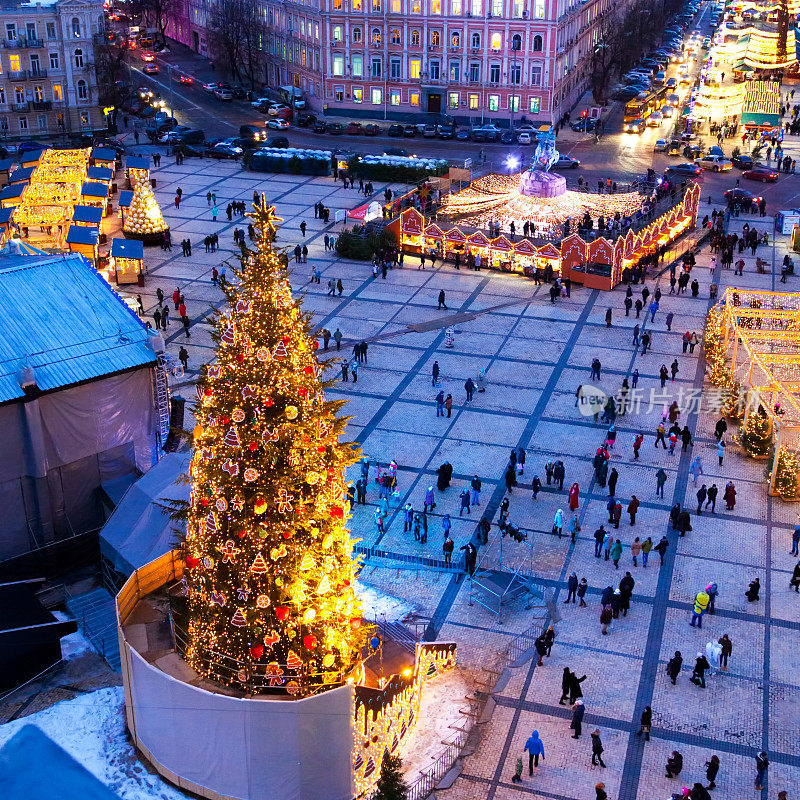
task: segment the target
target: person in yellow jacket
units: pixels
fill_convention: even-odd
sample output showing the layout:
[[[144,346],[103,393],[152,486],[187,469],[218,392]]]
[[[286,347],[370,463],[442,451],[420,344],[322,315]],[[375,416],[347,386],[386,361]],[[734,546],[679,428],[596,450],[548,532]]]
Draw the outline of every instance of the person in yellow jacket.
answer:
[[[704,591],[700,591],[696,596],[694,603],[692,618],[690,623],[692,627],[695,627],[696,622],[698,628],[702,628],[702,617],[708,607],[710,600],[709,595]]]

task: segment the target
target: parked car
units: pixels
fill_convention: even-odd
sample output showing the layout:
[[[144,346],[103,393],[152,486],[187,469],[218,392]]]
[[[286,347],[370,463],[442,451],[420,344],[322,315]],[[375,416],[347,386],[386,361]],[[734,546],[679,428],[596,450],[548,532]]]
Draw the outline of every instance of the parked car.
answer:
[[[148,75],[159,74],[159,69],[156,64],[145,64],[142,69],[142,72]]]
[[[446,123],[439,126],[438,131],[438,137],[445,140],[454,138],[456,134],[456,126],[450,123]]]
[[[531,133],[527,131],[522,131],[517,134],[517,138],[518,144],[526,146],[532,144],[533,139]]]
[[[400,124],[391,124],[387,130],[387,135],[394,137],[399,137],[403,136],[404,132],[404,126]]]
[[[733,165],[742,170],[751,170],[754,165],[753,159],[748,155],[741,154],[733,156],[732,161]]]
[[[704,155],[695,162],[704,169],[715,172],[718,172],[730,170],[733,166],[731,161],[721,156],[715,155]]]
[[[159,141],[163,143],[173,143],[179,139],[182,134],[192,130],[185,126],[180,126],[180,125],[161,135]]]
[[[456,130],[455,136],[456,140],[461,141],[466,141],[470,140],[471,136],[471,132],[469,128],[460,128]]]
[[[588,117],[583,117],[572,122],[570,126],[573,131],[580,132],[592,132],[596,127],[596,120]]]
[[[407,138],[412,138],[417,136],[418,132],[416,125],[408,124],[403,127],[403,136]]]
[[[218,87],[214,92],[215,97],[219,100],[224,101],[230,101],[233,99],[233,95],[232,91],[228,88],[224,87]]]
[[[682,163],[667,168],[664,174],[669,177],[670,176],[685,178],[693,178],[698,176],[702,173],[702,169],[699,165],[692,163]]]
[[[243,100],[247,98],[248,94],[248,90],[241,86],[236,85],[231,90],[234,99]]]
[[[344,126],[340,123],[335,122],[331,122],[326,125],[325,129],[325,133],[333,135],[342,135],[345,131]]]
[[[279,118],[271,118],[267,121],[266,126],[267,128],[277,130],[284,130],[290,128],[289,123],[285,119]]]
[[[361,123],[356,121],[353,121],[348,124],[346,128],[346,133],[349,135],[363,135],[363,127]]]
[[[391,147],[384,150],[383,155],[388,156],[392,156],[407,157],[410,155],[408,151],[404,149],[400,148]]]
[[[213,94],[220,85],[220,82],[211,82],[209,83],[203,84],[203,89],[209,93]]]
[[[486,124],[486,125],[475,127],[472,131],[472,137],[475,142],[494,142],[498,140],[502,131],[493,124]]]
[[[668,145],[667,140],[663,139],[657,139],[654,144],[653,152],[666,152]]]
[[[291,109],[284,104],[275,102],[269,107],[267,112],[269,116],[282,116],[285,114],[291,114]]]
[[[565,154],[559,154],[558,161],[552,165],[551,170],[577,169],[580,165],[580,161]]]
[[[425,124],[422,133],[423,137],[428,138],[435,138],[437,133],[437,124],[429,123]]]
[[[274,136],[269,138],[268,138],[264,144],[265,147],[272,148],[289,148],[289,141],[287,137],[283,136]]]
[[[743,172],[742,177],[750,180],[773,183],[778,180],[779,174],[777,171],[762,167],[756,167]]]
[[[299,127],[313,127],[317,119],[315,115],[309,112],[301,112],[296,115],[295,124]]]
[[[224,142],[220,142],[211,147],[206,148],[205,154],[207,157],[219,159],[238,159],[242,154],[244,149]]]
[[[373,123],[367,123],[364,127],[364,134],[368,136],[375,136],[380,134],[380,128],[377,124]]]
[[[317,119],[313,124],[313,132],[321,134],[327,132],[327,123],[321,119]]]
[[[175,140],[175,144],[204,145],[205,139],[204,131],[197,129],[190,129],[179,132]]]

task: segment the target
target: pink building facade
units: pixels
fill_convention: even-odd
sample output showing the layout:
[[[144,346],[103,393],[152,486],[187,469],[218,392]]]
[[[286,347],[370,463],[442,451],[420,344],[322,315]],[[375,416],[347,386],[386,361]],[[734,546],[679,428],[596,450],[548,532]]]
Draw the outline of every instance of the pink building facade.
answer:
[[[462,122],[494,122],[503,127],[523,119],[552,123],[572,108],[588,86],[591,53],[597,38],[599,23],[615,6],[608,0],[360,0],[265,0],[260,9],[268,28],[264,48],[264,83],[273,88],[289,85],[299,86],[312,109],[330,116],[419,122],[421,115],[448,116]],[[182,0],[186,7],[185,20],[172,26],[169,32],[187,44],[202,53],[198,6],[207,0]]]

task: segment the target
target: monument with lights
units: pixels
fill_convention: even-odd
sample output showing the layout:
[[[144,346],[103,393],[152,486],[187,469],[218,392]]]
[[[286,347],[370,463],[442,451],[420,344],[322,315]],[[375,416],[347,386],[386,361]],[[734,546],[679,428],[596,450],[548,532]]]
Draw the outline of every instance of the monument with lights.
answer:
[[[566,192],[566,177],[550,172],[550,168],[559,161],[560,154],[556,148],[555,137],[552,133],[541,133],[535,152],[532,168],[522,174],[520,181],[520,191],[523,195],[536,197],[549,198],[561,196]]]
[[[117,597],[120,646],[128,728],[138,749],[166,779],[205,798],[344,800],[361,795],[376,782],[383,757],[400,749],[417,724],[424,681],[455,664],[454,643],[418,644],[413,667],[374,686],[366,685],[363,660],[374,634],[363,619],[354,583],[358,567],[347,525],[350,510],[342,472],[358,456],[355,446],[338,441],[348,420],[339,414],[344,401],[325,400],[325,390],[334,383],[323,375],[330,365],[319,362],[310,318],[293,299],[285,266],[271,244],[277,219],[263,202],[252,215],[259,233],[256,250],[248,251],[225,290],[228,308],[215,319],[216,361],[204,367],[199,381],[193,456],[188,477],[192,491],[184,513],[187,527],[186,545],[135,571]]]

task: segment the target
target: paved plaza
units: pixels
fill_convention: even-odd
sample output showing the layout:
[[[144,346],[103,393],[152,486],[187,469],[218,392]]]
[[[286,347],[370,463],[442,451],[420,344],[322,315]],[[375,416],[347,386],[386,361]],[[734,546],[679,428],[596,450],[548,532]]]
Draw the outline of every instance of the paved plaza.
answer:
[[[333,210],[356,207],[363,198],[326,178],[247,173],[234,164],[191,161],[177,167],[166,157],[153,173],[164,215],[172,228],[173,251],[147,250],[148,277],[142,295],[148,319],[159,287],[169,299],[176,285],[183,291],[192,325],[189,340],[175,319],[168,330],[168,349],[174,356],[184,343],[189,353],[189,371],[173,388],[191,401],[197,367],[213,355],[207,314],[222,303],[222,292],[211,283],[211,269],[233,256],[233,229],[249,221],[224,217],[228,201],[263,192],[284,219],[277,243],[290,249],[305,240],[309,263],[293,265],[293,287],[320,326],[343,332],[342,354],[352,359],[352,345],[364,339],[370,345],[356,382],[339,382],[330,396],[348,400],[349,432],[373,462],[397,461],[400,504],[393,504],[384,534],[373,523],[378,487],[371,481],[366,506],[355,506],[351,529],[362,547],[377,546],[388,555],[365,565],[365,579],[412,603],[430,620],[428,635],[458,643],[460,664],[476,676],[507,666],[504,655],[514,637],[538,624],[524,599],[506,608],[502,622],[470,598],[470,582],[443,568],[441,517],[451,515],[456,552],[472,538],[482,514],[496,522],[511,447],[526,448],[525,473],[510,497],[510,519],[527,533],[528,543],[503,542],[505,564],[530,563],[543,588],[553,590],[560,615],[552,655],[538,668],[535,657],[518,666],[495,698],[496,708],[452,788],[437,793],[446,798],[508,798],[530,793],[549,798],[591,800],[596,782],[603,781],[612,800],[662,800],[705,777],[705,762],[716,752],[722,761],[715,798],[754,797],[755,752],[766,748],[772,761],[763,797],[800,786],[798,722],[800,645],[799,596],[787,589],[795,559],[788,553],[799,507],[767,496],[762,463],[746,458],[732,440],[720,467],[713,432],[719,414],[705,409],[714,396],[706,390],[701,412],[681,415],[695,436],[693,449],[671,455],[653,445],[663,405],[658,370],[678,358],[678,379],[667,384],[668,403],[704,388],[703,348],[682,354],[681,338],[685,331],[702,332],[709,301],[709,248],[702,249],[693,276],[700,281],[700,297],[669,295],[668,275],[648,279],[647,288],[664,292],[651,332],[653,349],[645,355],[631,343],[635,316],[624,317],[624,286],[609,294],[573,286],[571,296],[551,305],[547,287],[514,275],[440,267],[421,271],[416,258],[374,280],[369,264],[344,261],[324,250],[322,221],[314,219],[313,203],[320,200]],[[599,386],[611,394],[638,369],[642,405],[619,419],[611,463],[620,472],[616,492],[625,506],[633,493],[642,502],[634,528],[624,512],[618,535],[625,547],[618,571],[610,561],[594,558],[594,530],[608,519],[606,490],[595,484],[592,459],[607,429],[575,409],[575,389],[589,380],[589,367],[595,356],[603,363]],[[447,460],[455,467],[451,488],[438,493],[425,545],[403,531],[402,506],[408,501],[420,512],[426,487],[436,484],[436,468]],[[599,594],[607,585],[617,586],[628,569],[636,580],[630,614],[614,621],[610,636],[601,636]],[[728,672],[711,671],[706,690],[688,682],[696,654],[725,633],[733,640],[733,653]],[[586,713],[581,740],[570,739],[570,708],[558,704],[564,666],[587,677],[583,684]],[[773,274],[757,275],[751,256],[738,287],[795,290],[778,282],[787,236],[758,252],[773,263]],[[511,783],[516,761],[533,729],[540,731],[546,755],[536,775]],[[561,508],[569,521],[567,490],[579,483],[581,531],[574,543],[551,533],[555,511]],[[703,460],[702,482],[721,489],[715,513],[698,516],[689,466],[696,454]],[[633,566],[629,547],[635,536],[657,540],[667,532],[671,543],[662,568],[654,552],[646,569]],[[692,598],[711,581],[719,585],[717,609],[700,630],[689,627]],[[668,528],[669,507],[683,500],[692,511],[692,531],[682,540]],[[588,608],[563,605],[570,573],[589,580]],[[479,507],[459,518],[459,494],[475,474],[483,482]],[[452,417],[437,417],[431,370],[438,360],[441,388],[453,396]],[[560,458],[566,467],[564,491],[546,485],[544,463]],[[684,771],[676,781],[664,777],[665,759],[675,748],[684,755]],[[653,706],[653,738],[646,744],[635,735],[643,707]],[[606,769],[591,766],[590,732],[601,729]],[[465,402],[464,381],[486,369],[486,391]],[[676,648],[684,654],[684,670],[673,687],[664,667]],[[721,497],[728,479],[737,485],[737,507],[728,513]],[[746,221],[771,231],[773,220],[741,215],[730,223],[739,232]],[[749,604],[743,593],[756,576],[763,587],[760,601]],[[220,234],[220,252],[206,253],[201,240],[211,231]],[[428,557],[428,568],[406,569],[399,556]],[[656,471],[663,466],[668,476],[663,500],[656,496]],[[221,219],[212,223],[206,192],[215,191]],[[633,462],[632,438],[641,431],[645,437],[640,460]],[[718,269],[713,278],[723,289],[734,281],[733,272]],[[342,296],[327,296],[329,278],[343,280]],[[179,242],[188,236],[194,244],[192,257],[182,257]],[[537,474],[545,485],[533,502],[531,480]],[[445,328],[455,325],[455,346],[445,347]],[[437,310],[437,296],[443,288],[448,309]],[[178,186],[184,193],[179,210],[172,201]],[[309,282],[313,268],[321,269],[321,283]],[[667,312],[675,314],[671,333],[664,326]],[[605,327],[606,309],[613,308],[612,327]]]

